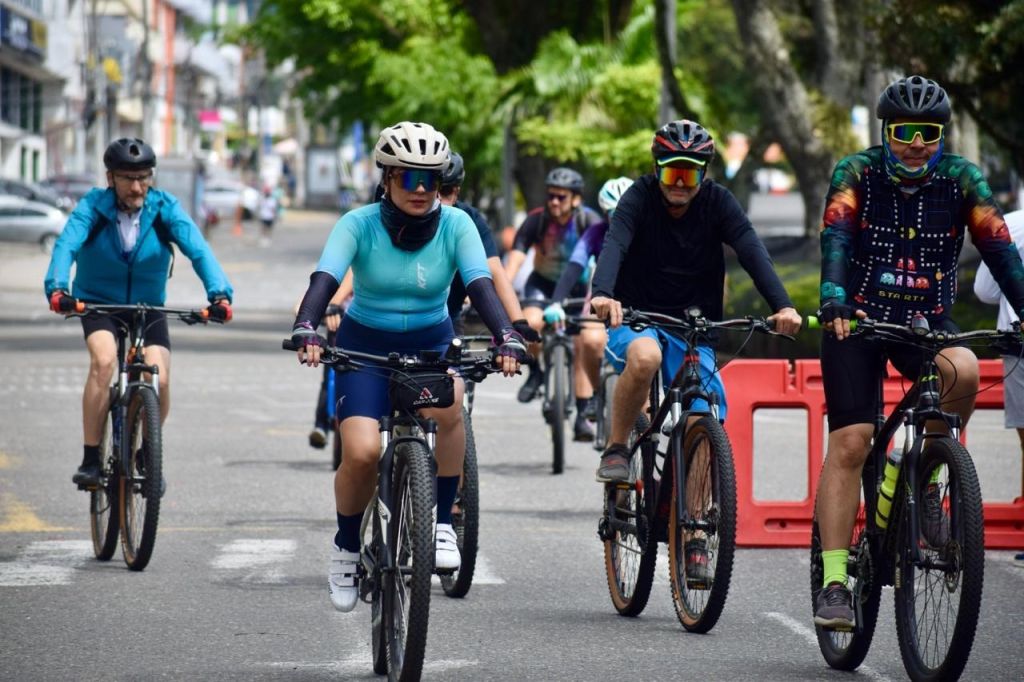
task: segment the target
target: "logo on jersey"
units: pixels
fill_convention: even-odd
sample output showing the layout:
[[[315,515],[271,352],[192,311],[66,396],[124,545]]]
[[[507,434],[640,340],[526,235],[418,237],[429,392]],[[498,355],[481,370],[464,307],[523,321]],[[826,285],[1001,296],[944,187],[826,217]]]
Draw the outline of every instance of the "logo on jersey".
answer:
[[[421,289],[426,289],[427,285],[426,270],[418,261],[416,265],[417,286]]]

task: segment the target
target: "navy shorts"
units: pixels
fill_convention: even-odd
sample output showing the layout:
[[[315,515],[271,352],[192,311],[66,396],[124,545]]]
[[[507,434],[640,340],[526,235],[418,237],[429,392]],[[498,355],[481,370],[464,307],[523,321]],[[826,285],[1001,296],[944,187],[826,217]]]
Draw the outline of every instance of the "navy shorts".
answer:
[[[375,329],[356,322],[350,315],[345,315],[336,335],[336,344],[343,349],[379,355],[384,355],[393,352],[413,354],[422,350],[445,351],[455,336],[450,318],[429,328],[405,332],[392,332]],[[388,395],[388,369],[370,370],[362,369],[337,372],[335,381],[336,415],[339,421],[356,416],[378,419],[391,414],[391,407]]]
[[[129,332],[135,315],[135,311],[123,311],[109,314],[105,313],[91,312],[81,317],[84,338],[88,338],[94,331],[107,330],[117,339],[123,333],[123,326],[117,322],[119,320],[127,325]],[[145,336],[146,346],[160,346],[170,349],[169,330],[165,313],[149,310],[146,314],[146,332]]]

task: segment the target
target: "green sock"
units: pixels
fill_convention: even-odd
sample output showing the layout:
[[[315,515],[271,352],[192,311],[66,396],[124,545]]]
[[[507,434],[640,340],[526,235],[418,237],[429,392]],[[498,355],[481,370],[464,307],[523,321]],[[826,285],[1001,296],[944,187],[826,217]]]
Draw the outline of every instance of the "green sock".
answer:
[[[822,551],[821,555],[824,569],[824,576],[823,587],[827,587],[831,583],[835,582],[845,585],[847,584],[847,562],[849,554],[849,550],[845,549],[836,550]]]
[[[937,466],[932,472],[930,476],[929,483],[934,484],[938,483],[943,473],[944,466]]]

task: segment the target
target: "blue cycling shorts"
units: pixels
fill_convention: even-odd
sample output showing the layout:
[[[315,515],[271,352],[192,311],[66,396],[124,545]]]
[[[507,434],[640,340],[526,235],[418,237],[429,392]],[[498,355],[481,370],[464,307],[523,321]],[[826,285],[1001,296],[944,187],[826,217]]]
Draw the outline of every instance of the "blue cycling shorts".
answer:
[[[675,374],[682,365],[688,346],[683,340],[659,330],[650,327],[638,332],[625,325],[608,329],[608,339],[605,350],[605,356],[619,374],[624,370],[628,347],[636,338],[647,337],[657,340],[662,349],[662,363],[661,367],[663,387],[668,387]],[[720,421],[725,422],[727,411],[727,405],[724,386],[717,368],[715,351],[711,347],[701,345],[697,348],[700,359],[700,376],[705,391],[716,394],[718,398]],[[696,411],[710,412],[710,407],[704,399],[695,400],[690,409]]]
[[[391,352],[414,354],[422,350],[445,351],[454,337],[454,333],[450,317],[429,328],[405,332],[394,332],[375,329],[361,324],[346,314],[337,332],[336,344],[343,349],[379,355],[386,355]],[[339,421],[355,416],[369,417],[375,419],[392,414],[388,393],[389,371],[383,367],[378,370],[360,370],[337,371],[335,384],[336,414]]]

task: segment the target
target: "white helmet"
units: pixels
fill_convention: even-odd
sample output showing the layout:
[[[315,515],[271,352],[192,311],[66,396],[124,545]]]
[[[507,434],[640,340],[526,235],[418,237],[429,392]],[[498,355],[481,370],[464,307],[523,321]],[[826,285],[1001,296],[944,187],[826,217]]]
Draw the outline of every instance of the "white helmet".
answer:
[[[426,123],[403,121],[381,131],[374,152],[375,161],[379,166],[444,171],[449,160],[449,144],[445,135]]]
[[[629,187],[633,185],[633,180],[627,177],[621,177],[607,180],[599,191],[598,202],[602,210],[606,212],[610,212],[615,209],[621,197]]]

